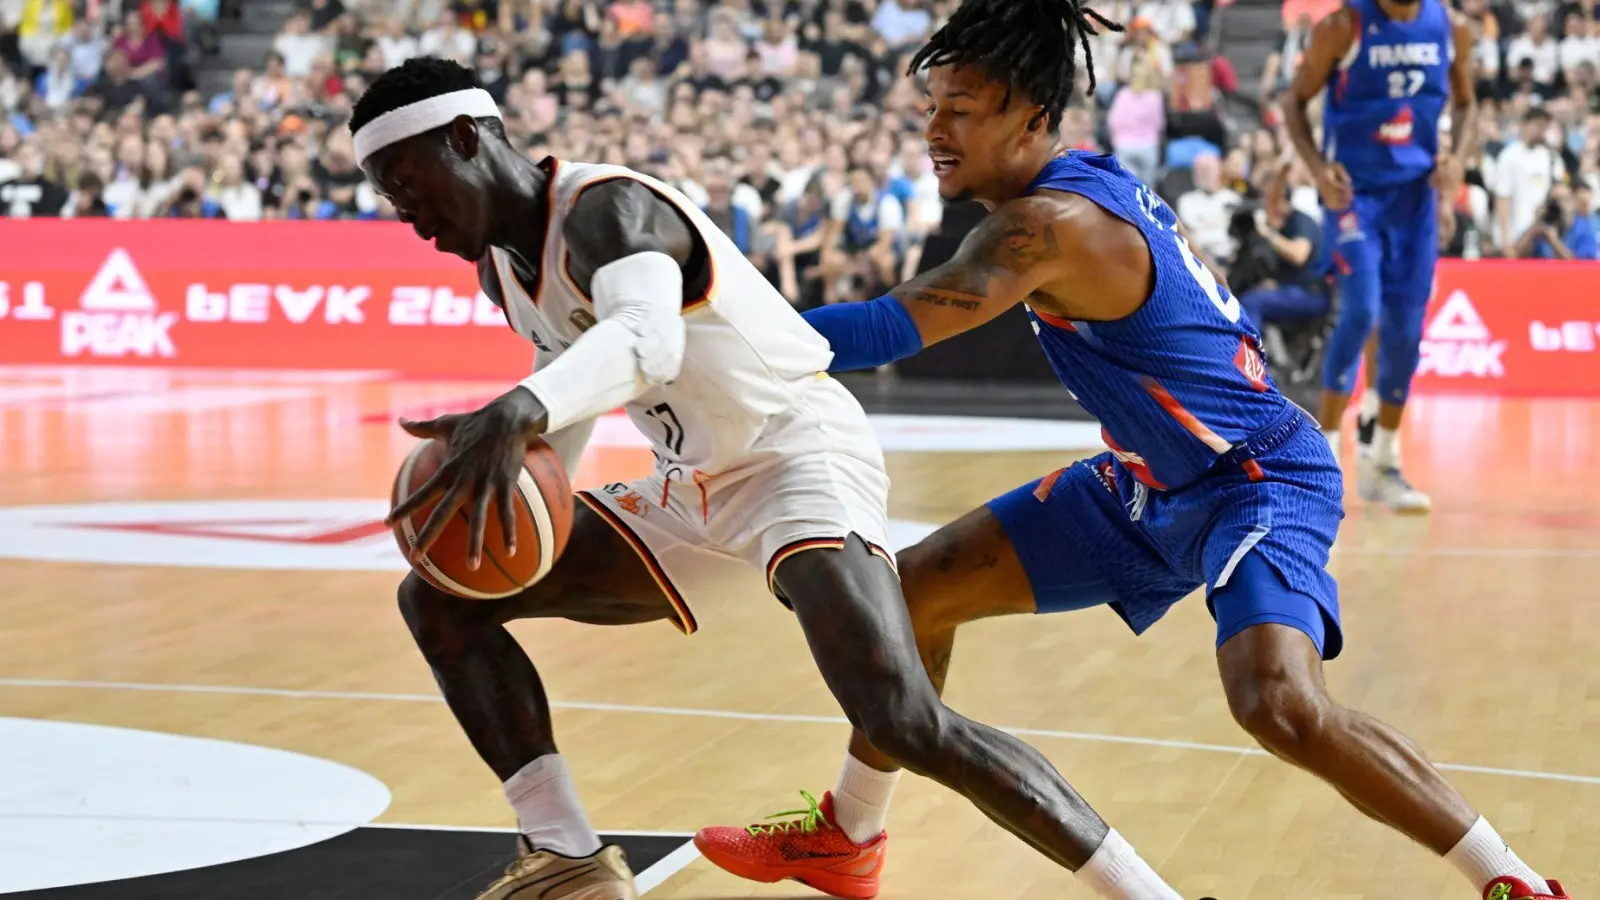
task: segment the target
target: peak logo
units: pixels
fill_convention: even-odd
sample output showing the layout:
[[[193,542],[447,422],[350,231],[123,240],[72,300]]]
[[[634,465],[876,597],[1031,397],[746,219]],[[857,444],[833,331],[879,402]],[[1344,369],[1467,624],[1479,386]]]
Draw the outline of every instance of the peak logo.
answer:
[[[79,311],[64,312],[61,318],[61,353],[70,359],[84,355],[105,358],[120,358],[130,355],[146,358],[173,358],[178,354],[169,332],[177,320],[176,313],[159,313],[155,299],[127,251],[118,246],[112,249],[82,294]]]
[[[1504,378],[1505,372],[1502,358],[1508,344],[1502,340],[1495,340],[1466,292],[1458,289],[1451,292],[1426,325],[1420,349],[1419,375],[1430,374],[1445,378]]]

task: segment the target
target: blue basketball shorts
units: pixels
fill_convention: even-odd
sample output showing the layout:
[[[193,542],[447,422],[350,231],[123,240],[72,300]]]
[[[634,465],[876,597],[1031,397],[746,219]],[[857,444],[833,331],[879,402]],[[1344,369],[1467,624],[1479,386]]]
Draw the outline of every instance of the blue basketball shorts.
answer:
[[[1290,426],[1251,444],[1258,471],[1254,476],[1236,461],[1222,460],[1216,469],[1192,483],[1171,491],[1155,491],[1140,483],[1108,452],[1085,460],[991,500],[987,506],[1005,530],[1030,581],[1040,614],[1107,605],[1140,635],[1179,601],[1203,586],[1217,627],[1216,646],[1257,623],[1279,623],[1306,632],[1326,660],[1339,655],[1343,642],[1336,583],[1325,569],[1343,515],[1341,471],[1311,417],[1297,411]]]
[[[1410,382],[1419,363],[1425,313],[1432,291],[1438,252],[1437,195],[1426,177],[1414,181],[1355,194],[1349,210],[1324,212],[1324,236],[1331,253],[1340,293],[1339,312],[1324,360],[1324,388],[1339,393],[1349,393],[1360,364],[1365,343],[1375,326],[1379,336],[1377,387],[1384,402],[1403,403],[1408,397]]]

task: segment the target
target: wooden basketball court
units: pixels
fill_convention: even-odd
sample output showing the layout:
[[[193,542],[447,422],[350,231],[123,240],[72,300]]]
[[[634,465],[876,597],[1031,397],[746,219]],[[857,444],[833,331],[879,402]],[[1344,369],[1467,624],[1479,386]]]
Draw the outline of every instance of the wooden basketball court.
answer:
[[[355,768],[382,782],[391,796],[376,823],[493,829],[513,825],[497,783],[456,728],[394,608],[400,564],[376,518],[410,439],[393,426],[394,417],[450,410],[493,396],[497,386],[255,374],[7,370],[0,381],[0,717],[102,725],[274,748]],[[1436,501],[1431,518],[1403,519],[1353,504],[1333,558],[1346,612],[1347,649],[1328,671],[1334,696],[1393,722],[1419,741],[1529,862],[1582,897],[1600,895],[1600,522],[1600,402],[1421,399],[1415,405],[1403,448],[1411,475]],[[1470,896],[1449,867],[1352,811],[1331,790],[1253,749],[1231,720],[1215,676],[1212,623],[1193,598],[1137,641],[1109,611],[976,623],[961,634],[948,687],[952,705],[978,719],[1023,731],[1187,898]],[[801,804],[796,791],[833,785],[847,732],[787,612],[769,596],[700,598],[698,635],[686,638],[665,623],[618,630],[547,621],[514,625],[555,701],[558,738],[600,830],[685,833],[705,824],[741,824]],[[1071,880],[946,790],[910,777],[895,800],[884,898],[1038,900],[1078,890]],[[1093,449],[951,451],[891,450],[895,518],[935,525]],[[651,899],[815,896],[797,885],[751,886],[695,859],[648,893]],[[592,451],[576,481],[586,485],[630,478],[648,469],[648,453],[623,437]]]

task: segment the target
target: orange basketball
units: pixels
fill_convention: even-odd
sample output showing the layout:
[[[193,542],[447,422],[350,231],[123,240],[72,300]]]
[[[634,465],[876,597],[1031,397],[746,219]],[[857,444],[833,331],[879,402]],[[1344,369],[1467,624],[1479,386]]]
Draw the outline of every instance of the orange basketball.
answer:
[[[427,554],[412,566],[419,575],[443,591],[467,599],[488,600],[514,595],[544,578],[564,550],[572,529],[575,498],[558,454],[541,438],[530,443],[515,491],[516,555],[509,554],[503,537],[497,501],[491,500],[486,520],[483,556],[478,570],[468,568],[468,522],[471,506],[463,507],[447,525]],[[431,438],[418,444],[403,462],[395,479],[391,504],[396,505],[426,482],[446,460],[446,445]],[[403,555],[407,556],[437,502],[430,502],[392,526]]]

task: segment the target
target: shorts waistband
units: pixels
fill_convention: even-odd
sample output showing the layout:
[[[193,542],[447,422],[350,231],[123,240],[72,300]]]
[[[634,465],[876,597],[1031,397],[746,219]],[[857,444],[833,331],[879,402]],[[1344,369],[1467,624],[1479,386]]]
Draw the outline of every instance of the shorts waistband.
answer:
[[[1273,420],[1267,425],[1219,456],[1212,470],[1242,465],[1246,462],[1266,455],[1284,444],[1306,425],[1314,421],[1313,417],[1301,407],[1285,398],[1284,408],[1276,414]]]

